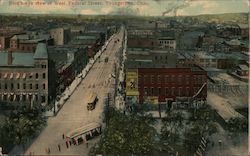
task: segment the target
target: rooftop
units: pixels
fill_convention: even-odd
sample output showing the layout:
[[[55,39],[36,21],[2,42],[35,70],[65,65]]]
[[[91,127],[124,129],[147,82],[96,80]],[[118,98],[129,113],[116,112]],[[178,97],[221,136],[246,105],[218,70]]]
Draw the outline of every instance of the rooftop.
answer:
[[[34,59],[47,59],[48,58],[47,45],[44,43],[38,43],[37,47],[36,48],[35,54],[34,55]]]
[[[79,40],[95,40],[98,38],[94,35],[89,35],[87,36],[77,36],[76,39]]]
[[[12,54],[12,58],[13,60],[11,65],[14,66],[33,66],[34,64],[34,58],[33,60],[34,53],[29,53],[17,52],[13,52]],[[4,52],[0,52],[0,66],[8,66],[8,52],[6,51]]]

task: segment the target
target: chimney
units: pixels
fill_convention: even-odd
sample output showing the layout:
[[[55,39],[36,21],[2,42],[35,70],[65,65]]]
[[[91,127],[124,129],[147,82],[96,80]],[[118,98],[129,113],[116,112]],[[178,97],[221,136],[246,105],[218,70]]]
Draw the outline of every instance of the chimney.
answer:
[[[8,65],[12,65],[13,58],[12,55],[12,51],[9,51],[8,54],[8,58],[7,63]]]

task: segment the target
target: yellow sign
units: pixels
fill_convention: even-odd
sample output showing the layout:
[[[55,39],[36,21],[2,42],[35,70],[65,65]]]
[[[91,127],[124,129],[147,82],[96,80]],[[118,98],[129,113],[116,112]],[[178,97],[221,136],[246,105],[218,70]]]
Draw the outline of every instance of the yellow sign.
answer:
[[[138,88],[138,75],[137,71],[130,71],[126,73],[126,95],[129,96],[137,96],[139,95]]]
[[[153,104],[158,104],[159,102],[158,101],[158,97],[156,96],[148,96],[147,98],[146,96],[145,102]]]

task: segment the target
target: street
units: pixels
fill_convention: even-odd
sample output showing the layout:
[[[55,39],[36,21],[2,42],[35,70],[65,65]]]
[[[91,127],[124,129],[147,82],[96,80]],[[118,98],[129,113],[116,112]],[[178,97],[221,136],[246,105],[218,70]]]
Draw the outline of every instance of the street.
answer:
[[[114,85],[114,80],[110,76],[114,70],[114,63],[116,59],[116,54],[121,46],[123,37],[123,31],[121,31],[117,34],[115,34],[111,41],[108,45],[107,48],[100,57],[100,62],[97,58],[97,60],[88,74],[85,78],[80,84],[75,91],[71,96],[57,115],[48,119],[48,125],[34,141],[31,145],[27,150],[25,154],[43,155],[46,154],[46,148],[50,148],[50,154],[55,155],[63,154],[64,155],[87,155],[91,145],[99,139],[94,139],[89,142],[89,147],[87,148],[86,144],[81,144],[77,146],[73,145],[67,149],[66,147],[65,140],[63,140],[62,135],[74,129],[92,122],[102,122],[102,116],[104,105],[104,101],[108,92]],[[87,100],[89,96],[92,91],[96,93],[99,99],[97,103],[96,107],[91,113],[87,109]],[[103,61],[107,55],[109,58],[108,62]],[[120,42],[115,43],[113,42],[119,37]],[[58,150],[59,143],[61,147],[61,151]]]

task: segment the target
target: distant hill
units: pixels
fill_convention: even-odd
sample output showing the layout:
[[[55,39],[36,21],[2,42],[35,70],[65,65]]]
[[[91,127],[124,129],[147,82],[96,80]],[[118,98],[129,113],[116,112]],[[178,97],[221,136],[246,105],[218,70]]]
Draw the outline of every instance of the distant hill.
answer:
[[[106,15],[90,15],[70,14],[18,14],[4,13],[0,13],[0,20],[2,16],[3,23],[6,16],[11,18],[15,17],[15,20],[23,20],[23,18],[37,18],[37,17],[45,19],[51,18],[64,19],[72,19],[76,18],[84,20],[97,20],[95,19],[101,20],[105,19],[106,20],[124,21],[133,19],[136,20],[149,20],[166,19],[170,19],[185,20],[189,21],[202,22],[207,22],[212,23],[210,22],[221,23],[248,23],[248,18],[249,14],[247,13],[235,13],[215,14],[207,14],[192,16],[176,16],[178,17],[170,16],[137,16],[137,14],[129,15],[117,15],[110,13],[112,14]]]
[[[225,23],[248,23],[248,18],[249,14],[247,13],[227,13],[223,14],[209,14],[205,15],[191,16],[197,18],[199,21],[204,22],[208,22]]]

